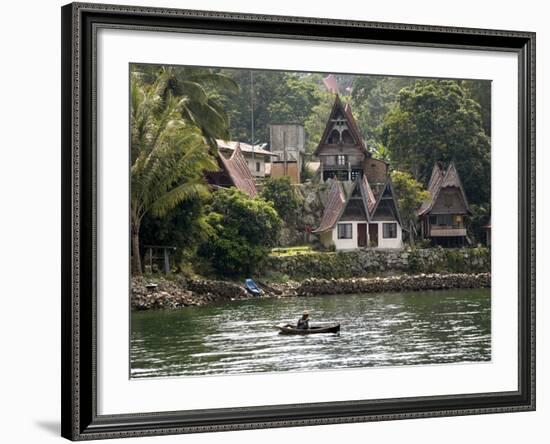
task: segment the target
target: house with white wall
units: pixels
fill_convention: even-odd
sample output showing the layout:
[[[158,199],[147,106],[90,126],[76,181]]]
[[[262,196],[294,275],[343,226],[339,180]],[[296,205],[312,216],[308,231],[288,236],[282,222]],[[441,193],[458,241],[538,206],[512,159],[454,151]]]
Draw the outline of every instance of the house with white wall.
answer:
[[[321,242],[325,248],[333,247],[338,251],[352,250],[362,248],[399,249],[403,248],[402,235],[402,223],[395,200],[392,185],[389,179],[376,195],[373,191],[366,176],[354,180],[351,184],[333,179],[327,194],[325,206],[320,225],[313,232],[318,234]]]

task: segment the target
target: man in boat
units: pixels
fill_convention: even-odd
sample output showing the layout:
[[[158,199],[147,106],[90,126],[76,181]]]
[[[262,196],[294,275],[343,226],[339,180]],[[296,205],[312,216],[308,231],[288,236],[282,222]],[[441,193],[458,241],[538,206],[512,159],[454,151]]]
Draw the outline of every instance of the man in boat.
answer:
[[[303,330],[309,329],[309,315],[308,311],[304,311],[302,317],[298,320],[297,325],[297,329],[305,329]]]

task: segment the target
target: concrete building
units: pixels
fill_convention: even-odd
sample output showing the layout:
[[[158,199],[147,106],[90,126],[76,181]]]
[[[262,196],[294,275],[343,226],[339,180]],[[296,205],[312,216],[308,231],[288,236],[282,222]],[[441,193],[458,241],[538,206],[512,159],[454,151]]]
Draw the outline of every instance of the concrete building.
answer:
[[[300,175],[304,165],[305,145],[305,134],[304,127],[297,123],[273,123],[269,125],[270,135],[270,152],[277,157],[272,157],[271,177],[290,176],[292,183],[300,183]]]

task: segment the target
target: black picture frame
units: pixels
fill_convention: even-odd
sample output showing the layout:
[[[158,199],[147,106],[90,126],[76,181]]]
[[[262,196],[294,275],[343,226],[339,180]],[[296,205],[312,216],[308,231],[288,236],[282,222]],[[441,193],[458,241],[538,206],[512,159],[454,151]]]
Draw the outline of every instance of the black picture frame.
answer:
[[[315,18],[272,16],[95,4],[73,3],[62,7],[62,128],[62,436],[71,440],[78,440],[309,425],[535,410],[535,33],[525,32],[338,20]],[[96,337],[96,234],[95,92],[94,88],[96,31],[99,27],[154,30],[347,42],[513,52],[517,54],[519,65],[519,137],[518,141],[519,189],[518,348],[518,391],[446,396],[433,396],[384,400],[347,401],[305,404],[129,414],[98,416],[95,363]]]

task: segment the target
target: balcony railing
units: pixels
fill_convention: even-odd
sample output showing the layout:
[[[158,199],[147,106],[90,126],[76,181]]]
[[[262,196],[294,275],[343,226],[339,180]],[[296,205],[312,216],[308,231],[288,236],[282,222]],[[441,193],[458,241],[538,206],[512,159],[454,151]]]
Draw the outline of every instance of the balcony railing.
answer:
[[[363,169],[363,164],[361,163],[352,163],[349,167],[347,163],[345,165],[333,164],[325,164],[327,163],[323,164],[323,169],[326,170],[348,170],[349,168],[354,169]]]
[[[466,236],[466,228],[458,226],[446,225],[442,226],[430,226],[430,236],[435,237],[449,237]]]

